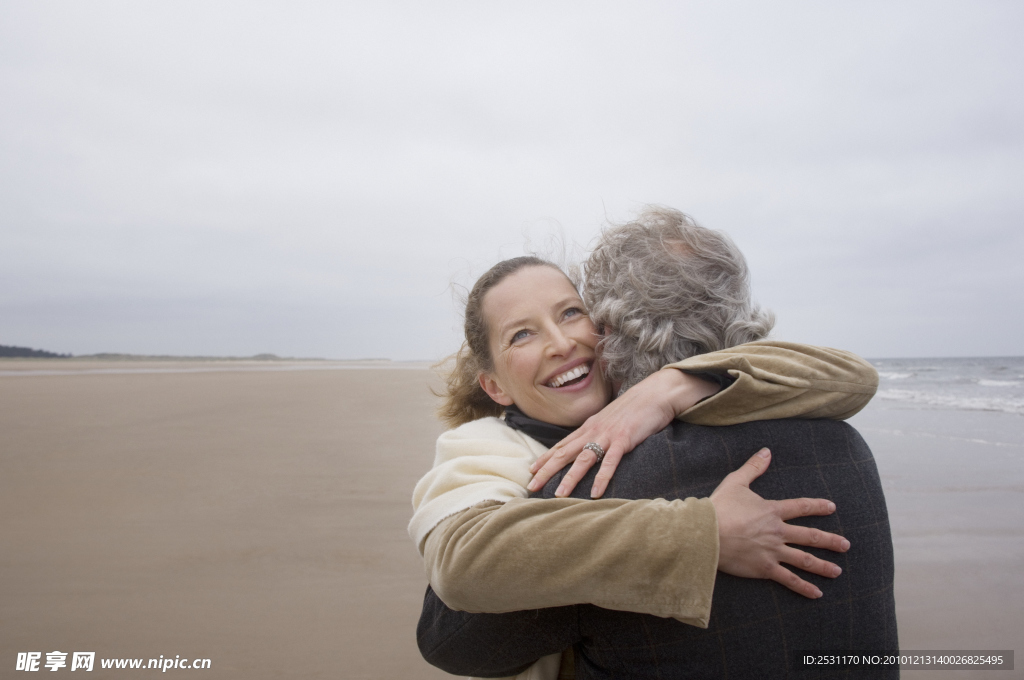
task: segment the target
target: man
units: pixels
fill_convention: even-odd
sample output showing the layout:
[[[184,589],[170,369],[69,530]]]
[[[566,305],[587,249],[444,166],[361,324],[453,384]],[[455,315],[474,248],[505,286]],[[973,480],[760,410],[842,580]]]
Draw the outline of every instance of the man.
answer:
[[[871,453],[857,433],[845,423],[823,420],[774,420],[722,427],[704,427],[675,422],[625,456],[608,486],[606,497],[678,499],[707,496],[723,478],[763,445],[772,450],[772,463],[750,473],[751,489],[769,500],[799,496],[831,498],[839,509],[833,516],[800,519],[793,522],[845,535],[854,547],[845,555],[828,554],[844,571],[837,581],[807,576],[825,595],[819,600],[806,599],[770,581],[718,574],[708,628],[690,627],[675,620],[584,605],[506,614],[469,614],[451,611],[428,591],[419,632],[421,649],[428,660],[452,672],[505,675],[520,671],[540,656],[572,646],[579,678],[707,677],[769,678],[839,676],[847,669],[802,667],[799,652],[898,649],[893,593],[893,556],[884,497]],[[602,346],[609,376],[629,386],[666,363],[762,338],[771,328],[771,318],[751,304],[745,264],[740,253],[725,236],[700,227],[676,210],[650,209],[636,221],[605,233],[586,266],[585,298],[593,318],[608,334]],[[596,455],[553,477],[539,496],[553,497],[566,476],[579,478]],[[598,471],[591,468],[572,494],[587,498]],[[898,677],[898,667],[859,670],[873,677]],[[562,465],[556,452],[551,465]]]

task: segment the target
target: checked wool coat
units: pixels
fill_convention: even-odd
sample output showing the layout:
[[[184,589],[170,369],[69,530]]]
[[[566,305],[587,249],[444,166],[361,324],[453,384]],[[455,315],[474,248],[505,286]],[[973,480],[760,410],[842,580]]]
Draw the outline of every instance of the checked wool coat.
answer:
[[[428,589],[418,632],[420,648],[428,661],[451,673],[498,677],[516,674],[538,658],[571,647],[575,652],[576,678],[754,678],[899,677],[899,668],[804,667],[798,663],[799,652],[854,650],[897,651],[898,644],[893,593],[893,552],[885,501],[872,453],[855,429],[837,421],[785,419],[709,428],[676,421],[623,458],[605,497],[678,499],[708,496],[721,480],[763,446],[773,453],[770,469],[750,487],[766,499],[817,497],[833,500],[838,507],[834,515],[790,520],[846,536],[852,548],[844,554],[812,549],[807,550],[842,567],[844,573],[835,580],[800,573],[824,592],[822,599],[809,600],[772,581],[740,578],[718,573],[709,624],[705,630],[671,619],[582,605],[497,614],[474,614],[452,611]],[[587,498],[596,468],[575,488],[574,497]],[[537,496],[551,497],[562,476],[558,474]]]

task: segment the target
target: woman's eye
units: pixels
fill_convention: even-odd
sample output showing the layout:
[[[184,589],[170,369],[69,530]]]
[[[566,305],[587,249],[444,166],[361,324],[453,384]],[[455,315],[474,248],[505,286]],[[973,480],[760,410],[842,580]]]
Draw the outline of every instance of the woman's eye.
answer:
[[[583,310],[577,307],[573,307],[568,309],[564,312],[563,316],[567,318],[579,315],[586,314]]]
[[[520,330],[513,335],[511,339],[511,343],[515,344],[514,343],[527,337],[528,331],[524,330]]]

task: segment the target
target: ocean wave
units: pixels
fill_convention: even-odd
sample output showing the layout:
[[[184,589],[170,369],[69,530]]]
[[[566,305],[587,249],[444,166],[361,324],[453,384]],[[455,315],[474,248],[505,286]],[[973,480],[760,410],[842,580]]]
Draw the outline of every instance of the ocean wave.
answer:
[[[878,391],[876,396],[881,399],[962,410],[996,411],[1024,415],[1024,399],[958,396],[939,393],[892,389]]]
[[[1011,387],[1020,385],[1021,383],[1017,381],[994,380],[980,379],[978,382],[979,385],[989,387]]]
[[[880,378],[892,380],[905,379],[913,376],[911,373],[884,372],[880,371],[878,374]]]
[[[987,445],[997,447],[1002,447],[1020,449],[1024,447],[1021,443],[966,437],[928,431],[881,428],[861,425],[859,428],[862,432],[866,431],[882,433],[889,435],[948,440],[966,442]],[[882,475],[884,481],[887,475]]]

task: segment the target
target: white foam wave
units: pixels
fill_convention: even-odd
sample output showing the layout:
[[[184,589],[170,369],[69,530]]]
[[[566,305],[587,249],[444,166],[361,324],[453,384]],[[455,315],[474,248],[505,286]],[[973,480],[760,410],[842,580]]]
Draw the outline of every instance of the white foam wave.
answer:
[[[1024,415],[1024,399],[954,396],[954,395],[907,390],[893,390],[881,390],[877,391],[877,397],[881,399],[963,410],[996,411]]]
[[[860,426],[859,430],[864,431],[878,432],[898,436],[907,436],[958,441],[981,444],[999,447],[1005,447],[1018,449],[1023,448],[1021,444],[1017,443],[958,436],[928,431],[892,429]]]
[[[991,380],[981,379],[978,382],[979,385],[989,387],[1011,387],[1020,385],[1021,383],[1017,381]]]
[[[913,375],[909,373],[885,372],[879,372],[878,375],[882,378],[892,380],[904,379],[908,378]]]

